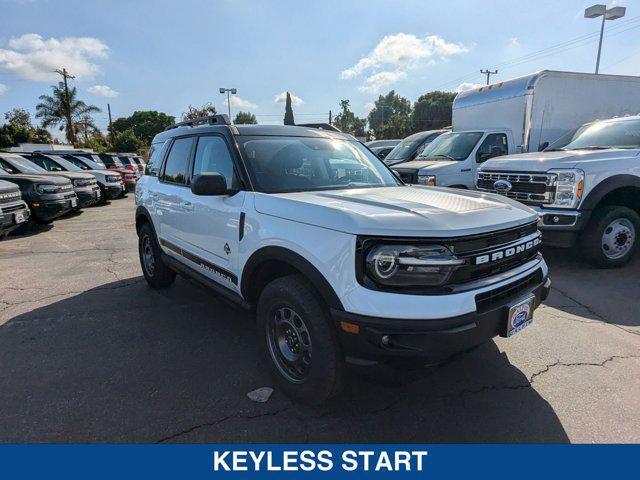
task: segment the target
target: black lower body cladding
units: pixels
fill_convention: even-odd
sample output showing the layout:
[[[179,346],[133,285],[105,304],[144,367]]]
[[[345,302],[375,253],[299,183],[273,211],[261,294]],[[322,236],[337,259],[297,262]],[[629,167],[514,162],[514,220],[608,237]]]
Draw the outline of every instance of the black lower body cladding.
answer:
[[[337,325],[342,345],[347,356],[354,358],[378,361],[397,359],[412,359],[426,362],[439,361],[483,343],[497,336],[505,336],[509,306],[530,294],[535,296],[534,304],[536,308],[547,298],[550,288],[550,282],[547,277],[542,277],[542,269],[526,277],[524,282],[520,282],[521,288],[503,292],[496,292],[495,303],[480,295],[476,296],[477,311],[457,317],[438,319],[413,320],[380,318],[357,315],[333,309],[331,311],[332,316]],[[351,326],[357,325],[358,333],[347,333],[340,323],[345,322]]]
[[[107,199],[112,200],[116,199],[126,194],[126,190],[120,185],[106,185],[102,188],[104,188],[104,194]]]
[[[60,199],[35,199],[31,201],[29,206],[31,208],[34,220],[38,222],[49,222],[67,213],[78,206],[78,202],[77,197],[74,193],[72,196],[66,196]]]

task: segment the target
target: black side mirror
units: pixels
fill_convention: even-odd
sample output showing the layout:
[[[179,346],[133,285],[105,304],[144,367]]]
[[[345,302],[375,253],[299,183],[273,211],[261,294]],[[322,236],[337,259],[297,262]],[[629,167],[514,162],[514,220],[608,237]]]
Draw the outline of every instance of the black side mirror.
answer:
[[[203,173],[205,174],[196,175],[193,179],[191,185],[191,190],[195,195],[206,196],[216,196],[225,195],[229,193],[224,175],[217,173]]]
[[[541,143],[538,148],[538,151],[543,151],[549,146],[549,142],[547,141],[542,143]]]

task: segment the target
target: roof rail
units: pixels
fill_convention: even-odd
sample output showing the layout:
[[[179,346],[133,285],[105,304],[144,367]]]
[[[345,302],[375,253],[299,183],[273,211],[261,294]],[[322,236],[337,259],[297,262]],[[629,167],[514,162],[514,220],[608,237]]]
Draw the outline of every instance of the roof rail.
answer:
[[[181,122],[175,124],[166,128],[164,131],[185,126],[192,126],[202,124],[217,125],[215,124],[231,125],[229,118],[225,113],[220,115],[215,115],[203,117],[196,118]]]

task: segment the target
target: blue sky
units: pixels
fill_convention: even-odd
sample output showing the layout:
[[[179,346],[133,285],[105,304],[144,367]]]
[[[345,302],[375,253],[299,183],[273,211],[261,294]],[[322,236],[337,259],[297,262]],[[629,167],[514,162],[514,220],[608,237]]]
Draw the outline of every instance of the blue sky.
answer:
[[[284,107],[275,97],[286,90],[304,102],[293,106],[297,121],[326,121],[328,109],[337,110],[339,99],[348,98],[356,114],[365,115],[372,100],[392,89],[412,100],[434,88],[454,91],[462,85],[482,82],[481,68],[499,68],[498,81],[545,68],[578,71],[593,71],[600,21],[582,18],[582,10],[592,2],[568,0],[558,1],[408,1],[392,0],[343,1],[170,0],[0,0],[0,113],[19,106],[34,113],[38,95],[48,92],[56,78],[51,69],[64,66],[78,77],[74,82],[82,99],[105,109],[96,119],[100,127],[107,126],[106,103],[110,102],[114,118],[140,110],[158,110],[178,116],[191,104],[214,102],[219,111],[227,109],[217,88],[224,86],[239,89],[231,111],[252,111],[261,123],[281,123]],[[640,76],[640,0],[606,2],[628,8],[626,18],[607,22],[600,72]]]

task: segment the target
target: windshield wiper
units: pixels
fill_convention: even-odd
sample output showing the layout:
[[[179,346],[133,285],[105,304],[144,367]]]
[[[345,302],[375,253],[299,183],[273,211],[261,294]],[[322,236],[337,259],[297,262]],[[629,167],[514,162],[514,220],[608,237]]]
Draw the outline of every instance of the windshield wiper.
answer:
[[[582,147],[572,148],[572,150],[602,150],[615,148],[611,146],[584,146],[586,147]]]
[[[435,155],[430,155],[424,158],[445,158],[453,161],[457,161],[454,157],[444,154],[439,154]]]

